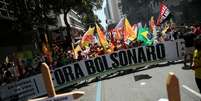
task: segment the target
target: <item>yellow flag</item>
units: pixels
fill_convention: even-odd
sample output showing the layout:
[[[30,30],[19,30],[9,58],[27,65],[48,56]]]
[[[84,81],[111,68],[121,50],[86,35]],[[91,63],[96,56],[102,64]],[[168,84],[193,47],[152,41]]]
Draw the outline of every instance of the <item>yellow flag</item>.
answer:
[[[93,39],[93,35],[95,27],[91,28],[90,26],[87,31],[87,33],[86,31],[82,38],[81,42],[81,46],[84,47],[88,47],[91,42],[92,44]]]
[[[75,57],[78,57],[78,52],[83,50],[81,49],[80,45],[77,45],[74,49]]]
[[[144,38],[148,39],[147,35],[148,37],[148,31],[145,31],[141,33]]]
[[[127,18],[125,18],[124,25],[124,41],[128,41],[126,40],[129,39],[131,41],[135,40],[137,37],[137,33],[135,33],[130,24]]]
[[[47,54],[49,51],[47,45],[44,43],[42,43],[42,52],[43,54]]]
[[[163,36],[167,31],[169,29],[169,25],[167,24],[166,24],[164,29],[162,31]]]

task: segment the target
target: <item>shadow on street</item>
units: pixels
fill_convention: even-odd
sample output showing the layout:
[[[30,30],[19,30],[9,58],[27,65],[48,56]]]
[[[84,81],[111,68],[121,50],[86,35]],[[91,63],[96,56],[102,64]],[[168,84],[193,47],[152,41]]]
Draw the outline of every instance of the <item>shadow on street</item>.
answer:
[[[144,79],[149,79],[153,77],[147,74],[138,74],[140,75],[135,75],[134,78],[135,81],[143,80]]]

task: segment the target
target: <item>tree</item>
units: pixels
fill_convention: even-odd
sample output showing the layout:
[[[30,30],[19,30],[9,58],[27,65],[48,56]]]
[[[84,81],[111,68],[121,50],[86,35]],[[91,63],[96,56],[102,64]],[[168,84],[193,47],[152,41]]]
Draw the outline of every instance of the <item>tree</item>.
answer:
[[[102,4],[103,0],[9,0],[9,9],[10,9],[14,11],[14,15],[17,19],[14,24],[15,26],[14,28],[19,31],[22,32],[26,30],[31,30],[34,28],[38,30],[42,30],[43,32],[47,32],[48,30],[48,25],[55,25],[56,23],[56,16],[60,14],[64,14],[64,21],[66,25],[66,28],[68,36],[70,36],[70,26],[68,23],[67,17],[66,17],[68,12],[72,9],[73,9],[79,13],[83,18],[83,22],[88,26],[93,23],[96,22],[97,16],[96,18],[93,12],[93,9],[100,9]]]

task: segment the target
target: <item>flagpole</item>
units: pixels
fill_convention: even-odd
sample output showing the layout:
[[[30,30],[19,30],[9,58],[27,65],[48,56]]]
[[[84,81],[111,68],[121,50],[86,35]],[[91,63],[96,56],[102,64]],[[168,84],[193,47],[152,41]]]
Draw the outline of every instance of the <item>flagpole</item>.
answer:
[[[76,56],[74,55],[76,55],[74,47],[74,43],[71,44],[72,47],[74,59],[76,59]]]

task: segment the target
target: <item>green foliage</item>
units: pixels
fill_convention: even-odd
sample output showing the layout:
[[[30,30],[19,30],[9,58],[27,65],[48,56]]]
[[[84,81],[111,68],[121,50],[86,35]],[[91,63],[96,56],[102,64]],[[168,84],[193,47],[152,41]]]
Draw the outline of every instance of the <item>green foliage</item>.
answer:
[[[93,9],[94,7],[100,9],[102,4],[102,1],[104,0],[9,0],[9,9],[13,10],[14,12],[14,14],[17,19],[15,22],[16,26],[16,29],[20,29],[21,31],[26,30],[28,30],[34,27],[47,29],[47,25],[56,25],[56,15],[63,13],[68,13],[69,10],[70,12],[70,9],[74,9],[76,11],[82,16],[83,16],[83,23],[85,24],[94,23],[96,20],[94,16]],[[66,25],[68,25],[67,20],[68,19],[64,19],[66,20]]]

